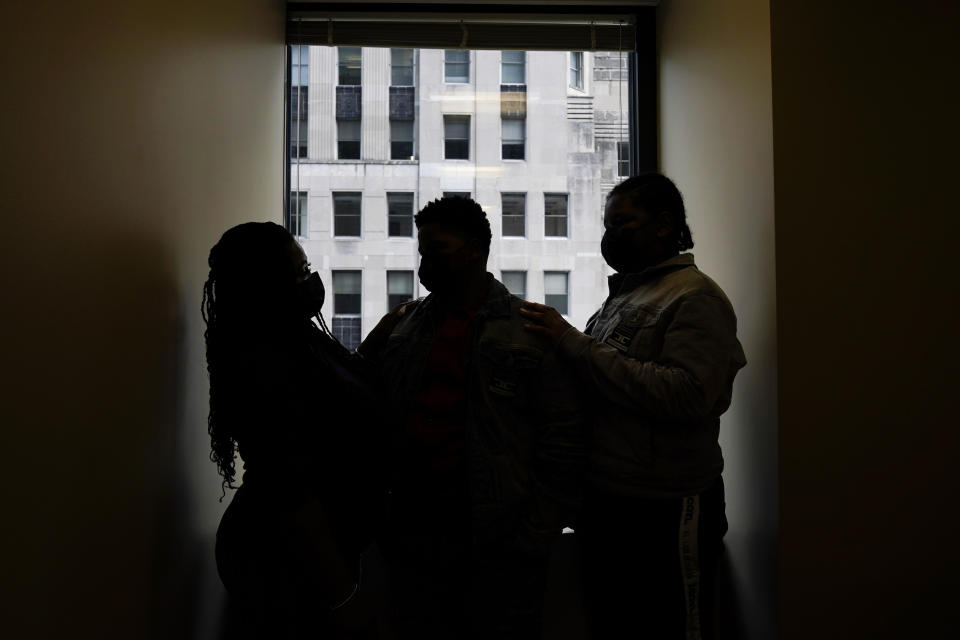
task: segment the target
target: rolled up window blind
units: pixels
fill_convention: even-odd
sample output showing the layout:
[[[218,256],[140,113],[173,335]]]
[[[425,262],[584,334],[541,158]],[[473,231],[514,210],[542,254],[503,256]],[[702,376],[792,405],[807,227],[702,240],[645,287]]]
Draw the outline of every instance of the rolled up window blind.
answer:
[[[496,14],[333,12],[320,9],[300,9],[294,4],[287,7],[287,44],[335,46],[456,49],[609,51],[632,47],[635,37],[634,15],[509,14]]]

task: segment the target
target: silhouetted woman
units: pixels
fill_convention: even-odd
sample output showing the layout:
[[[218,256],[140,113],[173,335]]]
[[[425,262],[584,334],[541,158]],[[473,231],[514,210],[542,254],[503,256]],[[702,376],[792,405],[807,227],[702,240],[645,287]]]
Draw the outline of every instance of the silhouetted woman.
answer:
[[[235,488],[235,451],[243,458],[243,482],[223,516],[217,535],[217,568],[231,599],[228,625],[248,636],[270,638],[324,637],[335,631],[372,632],[371,608],[358,593],[362,551],[370,543],[382,504],[381,483],[376,472],[382,466],[377,447],[384,419],[376,414],[377,400],[362,361],[331,336],[320,314],[325,292],[318,274],[310,271],[304,252],[285,229],[273,223],[244,223],[227,231],[209,253],[210,273],[203,292],[207,365],[210,378],[209,429],[213,459],[227,488]]]

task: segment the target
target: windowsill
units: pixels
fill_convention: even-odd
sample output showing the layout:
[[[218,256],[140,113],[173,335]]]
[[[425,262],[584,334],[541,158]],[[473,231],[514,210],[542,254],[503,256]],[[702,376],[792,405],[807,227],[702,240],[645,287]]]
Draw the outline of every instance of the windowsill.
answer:
[[[336,241],[358,242],[363,240],[362,236],[336,236],[336,235],[332,237]]]
[[[385,164],[408,165],[414,165],[419,163],[418,159],[411,160],[389,159],[378,160],[350,159],[330,159],[326,160],[316,159],[305,160],[301,159],[298,163],[296,159],[290,159],[291,166],[313,164],[317,165],[322,164]]]
[[[557,236],[549,235],[551,236],[544,235],[543,238],[548,241],[553,240],[570,240],[570,236]]]
[[[470,163],[472,163],[472,159],[461,159],[457,158],[453,159],[444,158],[443,161],[448,162]]]
[[[501,161],[505,163],[514,163],[518,164],[525,163],[528,161],[524,158],[525,159],[509,159],[501,158]]]

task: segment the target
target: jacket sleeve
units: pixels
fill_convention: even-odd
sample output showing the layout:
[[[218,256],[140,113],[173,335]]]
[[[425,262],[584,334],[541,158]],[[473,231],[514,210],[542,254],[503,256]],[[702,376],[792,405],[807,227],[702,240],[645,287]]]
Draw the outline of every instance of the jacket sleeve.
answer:
[[[585,382],[604,398],[630,409],[638,409],[665,420],[687,420],[703,418],[712,414],[720,397],[727,390],[732,372],[745,364],[741,347],[736,337],[736,319],[728,303],[720,297],[708,294],[695,294],[682,299],[664,332],[662,350],[656,360],[643,361],[632,358],[572,328],[562,336],[558,350],[562,357],[575,364],[574,368]]]

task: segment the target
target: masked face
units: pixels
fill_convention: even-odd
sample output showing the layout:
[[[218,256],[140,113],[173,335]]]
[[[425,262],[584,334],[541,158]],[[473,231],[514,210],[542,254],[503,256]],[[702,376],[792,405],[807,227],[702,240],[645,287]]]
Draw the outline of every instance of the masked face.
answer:
[[[325,288],[318,272],[314,271],[305,279],[301,281],[296,285],[298,302],[301,309],[307,316],[311,317],[320,313],[325,299]]]
[[[443,295],[452,290],[461,282],[465,280],[466,275],[473,266],[475,256],[470,241],[459,234],[435,228],[432,224],[421,228],[418,233],[418,241],[421,258],[418,274],[420,281],[426,289],[435,294]]]
[[[621,196],[615,196],[607,202],[604,215],[605,232],[601,242],[601,252],[607,264],[620,273],[640,271],[651,263],[660,243],[661,229],[656,217],[635,206],[627,199]]]

